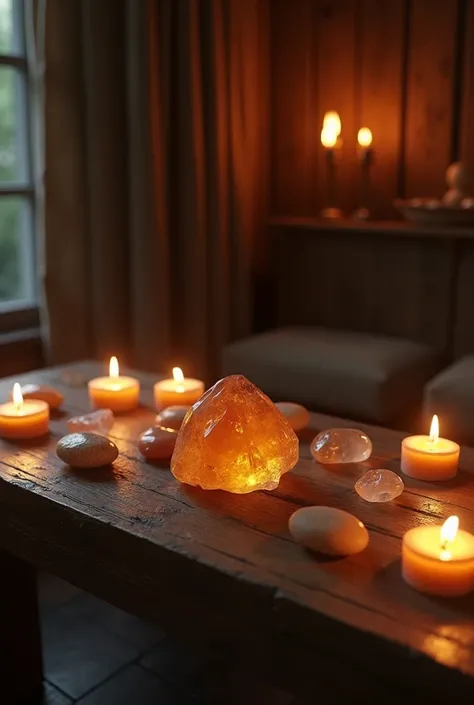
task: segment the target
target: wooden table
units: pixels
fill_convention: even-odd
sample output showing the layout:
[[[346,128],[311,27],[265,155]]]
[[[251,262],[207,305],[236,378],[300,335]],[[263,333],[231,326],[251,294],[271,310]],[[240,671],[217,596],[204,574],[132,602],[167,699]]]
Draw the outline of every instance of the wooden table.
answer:
[[[374,443],[374,456],[366,463],[341,469],[325,469],[312,462],[307,442],[318,429],[348,422],[313,414],[312,427],[301,444],[301,459],[294,471],[283,478],[277,490],[241,496],[180,486],[167,469],[145,463],[136,450],[136,436],[152,422],[152,377],[142,374],[143,400],[149,407],[118,419],[111,433],[121,452],[113,468],[82,472],[65,467],[55,456],[56,442],[66,430],[66,418],[88,409],[86,388],[65,387],[56,368],[26,375],[19,380],[42,382],[61,388],[66,398],[62,415],[52,421],[50,439],[20,446],[2,441],[0,448],[0,544],[4,550],[0,567],[0,682],[10,688],[6,702],[13,704],[40,682],[41,670],[32,566],[52,572],[128,611],[158,622],[167,629],[202,642],[213,639],[230,658],[240,661],[310,702],[356,702],[376,695],[397,703],[409,695],[417,702],[458,701],[474,692],[474,595],[458,600],[433,599],[414,592],[400,578],[401,537],[410,527],[441,522],[450,514],[457,513],[463,527],[474,532],[474,450],[464,448],[461,458],[462,470],[455,482],[436,486],[405,479],[406,491],[390,504],[368,504],[358,497],[353,488],[355,479],[369,467],[399,468],[401,433],[364,426]],[[333,505],[355,513],[370,530],[370,546],[360,555],[340,560],[318,560],[306,553],[288,534],[287,519],[296,508],[313,504]],[[95,363],[80,363],[76,367],[89,378],[101,370]],[[6,396],[12,385],[12,379],[0,382],[0,398]]]

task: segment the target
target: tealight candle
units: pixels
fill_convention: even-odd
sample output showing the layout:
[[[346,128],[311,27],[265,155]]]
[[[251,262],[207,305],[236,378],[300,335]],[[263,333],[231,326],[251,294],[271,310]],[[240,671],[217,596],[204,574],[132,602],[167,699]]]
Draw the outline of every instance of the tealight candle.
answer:
[[[181,369],[176,366],[173,370],[173,378],[160,381],[154,385],[154,395],[156,408],[160,410],[172,405],[186,405],[191,406],[201,397],[204,392],[204,382],[200,380],[191,378],[185,378]]]
[[[100,377],[90,380],[88,385],[90,405],[94,409],[106,408],[110,409],[114,412],[124,412],[132,410],[137,407],[139,402],[140,386],[139,381],[135,378],[127,376],[121,376],[119,373],[119,366],[117,358],[114,356],[110,359],[109,370],[109,376]]]
[[[443,481],[454,477],[457,472],[460,449],[458,444],[447,439],[439,438],[439,426],[438,417],[434,415],[432,422],[429,436],[420,435],[407,437],[402,441],[401,470],[407,475],[416,479],[428,481]]]
[[[50,417],[49,406],[45,401],[30,399],[23,400],[20,384],[15,383],[13,389],[12,401],[0,405],[0,436],[4,438],[17,439],[25,439],[39,437],[47,434],[49,430],[49,419]]]
[[[450,516],[442,526],[423,526],[414,528],[408,531],[403,538],[402,555],[402,573],[406,582],[417,590],[431,595],[442,596],[460,596],[468,593],[474,588],[474,536],[466,531],[458,530],[459,520],[457,516]]]

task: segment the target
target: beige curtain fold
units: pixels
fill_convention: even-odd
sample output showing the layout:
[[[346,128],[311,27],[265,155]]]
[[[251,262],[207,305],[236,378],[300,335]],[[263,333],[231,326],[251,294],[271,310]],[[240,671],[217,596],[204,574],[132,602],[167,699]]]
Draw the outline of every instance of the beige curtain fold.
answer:
[[[180,363],[189,374],[200,374],[210,381],[219,373],[220,349],[229,340],[251,333],[253,322],[253,289],[264,252],[268,155],[268,1],[255,0],[48,0],[46,27],[46,155],[45,200],[46,222],[45,277],[47,345],[51,362],[65,362],[86,356],[104,359],[115,352],[131,365],[158,371]]]

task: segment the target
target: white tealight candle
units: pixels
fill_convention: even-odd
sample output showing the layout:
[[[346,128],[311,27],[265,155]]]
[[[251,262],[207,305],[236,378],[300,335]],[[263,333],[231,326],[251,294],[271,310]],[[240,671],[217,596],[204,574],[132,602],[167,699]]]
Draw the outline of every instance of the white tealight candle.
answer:
[[[447,439],[439,438],[439,426],[438,417],[434,415],[429,436],[418,435],[405,438],[402,442],[401,469],[406,475],[416,479],[428,481],[441,481],[453,478],[457,473],[460,449],[458,444]]]
[[[49,419],[50,417],[49,406],[45,401],[29,399],[24,400],[22,394],[20,385],[15,383],[13,389],[13,401],[0,405],[0,436],[4,438],[17,439],[25,439],[39,437],[48,433],[49,429]]]
[[[423,526],[414,528],[408,531],[403,538],[402,555],[402,573],[404,578],[413,588],[428,594],[440,596],[460,596],[471,592],[474,586],[474,536],[465,531],[458,530],[459,520],[457,516],[450,516],[442,526]]]
[[[94,409],[98,409],[105,408],[110,409],[114,412],[124,412],[132,410],[137,407],[139,402],[140,386],[139,381],[135,378],[127,376],[121,376],[119,373],[119,366],[117,358],[114,356],[110,359],[109,370],[109,376],[100,377],[92,379],[88,385],[90,405]]]
[[[169,406],[182,405],[192,406],[204,393],[204,382],[200,380],[191,378],[185,378],[182,371],[178,366],[173,369],[173,378],[160,381],[154,385],[154,394],[156,409],[161,410]]]

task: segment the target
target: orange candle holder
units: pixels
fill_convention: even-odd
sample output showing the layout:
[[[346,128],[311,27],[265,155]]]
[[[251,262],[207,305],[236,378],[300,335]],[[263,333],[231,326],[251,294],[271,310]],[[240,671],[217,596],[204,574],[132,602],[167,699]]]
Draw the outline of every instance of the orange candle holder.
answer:
[[[48,405],[45,401],[30,399],[24,400],[22,394],[20,385],[16,382],[13,388],[13,401],[0,405],[0,436],[9,439],[27,439],[39,437],[46,435],[49,431],[50,410]]]

